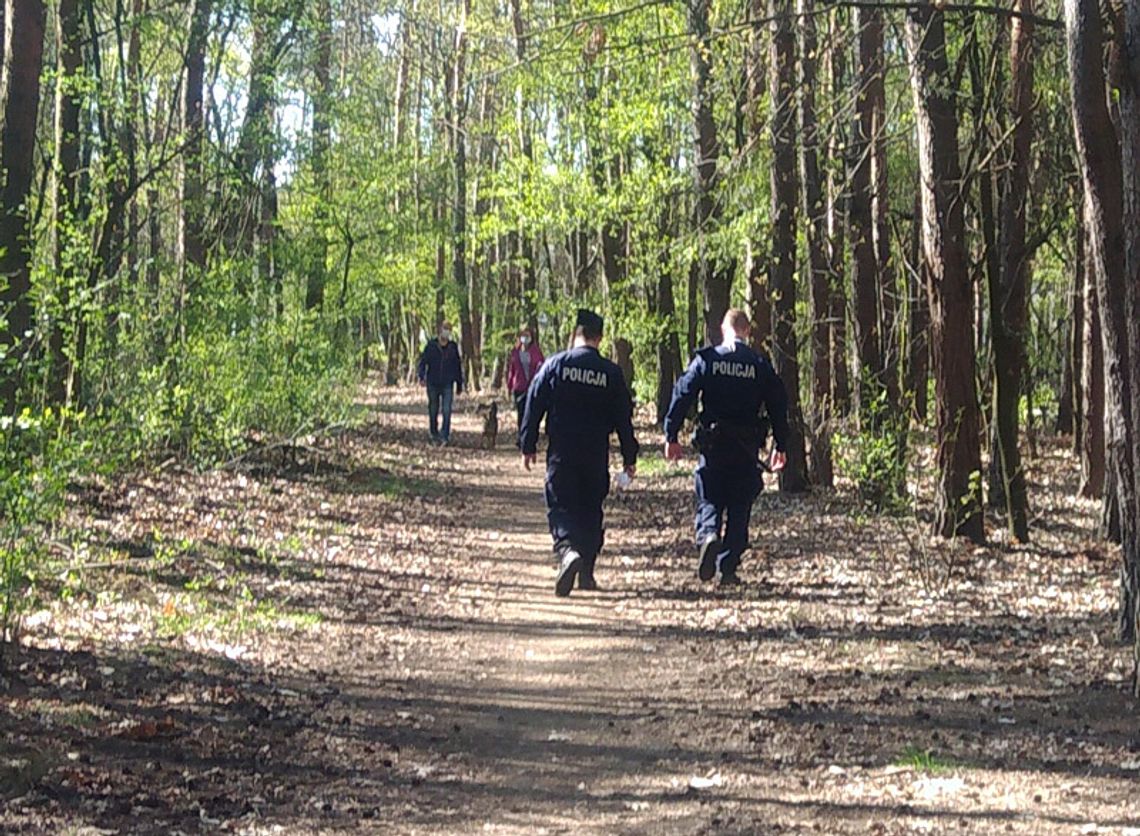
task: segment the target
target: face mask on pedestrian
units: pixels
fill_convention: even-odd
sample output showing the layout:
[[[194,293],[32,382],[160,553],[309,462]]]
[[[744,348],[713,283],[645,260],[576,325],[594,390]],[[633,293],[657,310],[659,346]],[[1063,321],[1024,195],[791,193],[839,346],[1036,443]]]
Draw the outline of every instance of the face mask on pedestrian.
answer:
[[[451,333],[450,329],[441,329],[439,333],[439,337],[441,341],[446,342],[451,339]]]
[[[520,344],[524,347],[528,347],[531,341],[530,336],[526,335],[522,335],[520,338]]]

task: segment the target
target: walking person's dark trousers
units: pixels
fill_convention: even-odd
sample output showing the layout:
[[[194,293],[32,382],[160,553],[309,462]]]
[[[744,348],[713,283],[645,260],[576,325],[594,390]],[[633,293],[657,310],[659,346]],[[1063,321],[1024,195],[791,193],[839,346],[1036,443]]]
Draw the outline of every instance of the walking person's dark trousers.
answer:
[[[454,391],[453,385],[439,386],[427,384],[430,434],[433,439],[439,438],[445,441],[449,441],[451,419]],[[439,414],[442,409],[442,433],[439,426]]]
[[[602,504],[609,491],[609,474],[607,461],[591,461],[582,456],[561,455],[548,451],[545,491],[549,527],[554,543],[555,554],[560,559],[568,549],[574,549],[582,556],[585,570],[591,574],[604,540],[603,526],[604,520]]]
[[[741,556],[748,546],[749,534],[748,530],[752,505],[761,488],[754,457],[742,456],[735,460],[710,462],[705,456],[701,456],[695,476],[697,505],[695,524],[697,545],[714,535],[722,538],[722,549],[718,556],[718,569],[723,574],[734,574],[739,566]]]

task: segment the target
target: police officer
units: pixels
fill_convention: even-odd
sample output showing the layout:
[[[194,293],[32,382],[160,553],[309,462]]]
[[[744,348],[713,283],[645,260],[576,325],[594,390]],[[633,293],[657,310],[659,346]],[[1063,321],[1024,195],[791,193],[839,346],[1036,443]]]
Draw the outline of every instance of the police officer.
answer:
[[[609,436],[615,429],[619,437],[625,475],[634,477],[639,446],[633,434],[631,399],[619,366],[600,355],[598,349],[603,333],[603,318],[588,310],[578,310],[572,348],[548,359],[530,384],[524,411],[521,444],[524,465],[528,471],[535,462],[539,425],[545,415],[548,440],[545,492],[548,521],[559,566],[554,592],[562,598],[570,594],[577,576],[579,590],[595,590],[594,565],[603,543],[603,501],[609,490]]]
[[[719,571],[721,586],[740,584],[737,573],[742,553],[748,547],[748,525],[752,504],[761,487],[757,461],[765,436],[760,410],[765,405],[776,443],[769,466],[775,472],[785,467],[784,443],[788,432],[786,389],[768,361],[748,347],[751,328],[747,315],[741,310],[729,309],[722,322],[723,343],[700,350],[674,388],[673,397],[664,422],[666,459],[675,461],[683,457],[678,435],[684,420],[699,394],[701,405],[696,440],[700,455],[695,477],[697,507],[695,526],[700,559],[698,573],[701,581],[709,581]]]

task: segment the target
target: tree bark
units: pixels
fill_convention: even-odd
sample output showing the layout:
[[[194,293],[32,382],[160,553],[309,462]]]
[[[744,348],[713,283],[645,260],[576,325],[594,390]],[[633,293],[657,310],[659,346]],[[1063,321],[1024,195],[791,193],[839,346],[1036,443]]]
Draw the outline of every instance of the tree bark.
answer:
[[[182,158],[179,201],[180,219],[178,226],[177,249],[179,280],[175,316],[178,339],[184,342],[186,334],[185,308],[192,279],[206,267],[205,215],[206,211],[203,176],[203,158],[205,143],[205,113],[203,108],[205,73],[205,59],[212,4],[212,0],[193,0],[190,10],[190,27],[186,50],[182,106],[182,126],[185,148]]]
[[[529,230],[523,229],[519,231],[519,254],[522,260],[523,280],[522,306],[524,318],[536,344],[540,344],[540,337],[537,304],[537,275],[533,237]],[[525,189],[534,157],[531,121],[525,89],[520,76],[515,93],[519,145],[528,166],[527,173],[520,185],[520,194]],[[512,23],[515,36],[516,60],[521,65],[526,62],[528,42],[525,20],[522,11],[522,0],[511,0]]]
[[[1125,232],[1124,258],[1130,370],[1131,417],[1140,416],[1140,54],[1140,10],[1135,2],[1125,4],[1122,46],[1118,47],[1121,64],[1120,106],[1123,183],[1123,228]],[[1131,505],[1121,503],[1121,530],[1124,561],[1122,572],[1122,599],[1120,633],[1134,636],[1133,692],[1140,696],[1140,637],[1140,611],[1140,506],[1140,432],[1131,424],[1130,450],[1133,480]]]
[[[914,419],[925,424],[928,414],[928,391],[930,347],[929,340],[929,279],[922,251],[922,217],[921,194],[916,192],[911,229],[911,266],[909,272],[909,333],[908,344],[907,389],[912,401]]]
[[[958,124],[946,51],[943,13],[926,1],[907,11],[906,32],[917,132],[922,201],[924,259],[930,272],[933,358],[937,400],[936,442],[939,473],[936,488],[934,533],[947,537],[961,535],[981,543],[984,539],[981,487],[980,425],[975,386],[974,353],[962,348],[970,345],[973,304],[967,257],[957,132]]]
[[[305,306],[307,310],[318,310],[323,307],[328,275],[328,239],[326,229],[328,225],[332,193],[329,165],[332,137],[331,109],[334,99],[331,73],[332,65],[333,18],[331,0],[316,0],[316,48],[314,64],[316,87],[312,101],[312,168],[316,193],[314,246],[311,263],[306,279]],[[404,105],[397,94],[395,149],[400,150],[403,144],[401,110]],[[407,54],[405,50],[400,60],[406,77]],[[406,99],[406,79],[404,85]],[[397,213],[399,208],[397,195]]]
[[[1068,322],[1061,394],[1055,431],[1060,434],[1071,434],[1073,438],[1073,451],[1079,450],[1079,439],[1082,431],[1081,425],[1082,398],[1080,377],[1082,365],[1083,306],[1085,264],[1082,225],[1078,214],[1076,252],[1073,268],[1073,277],[1067,297]]]
[[[795,37],[792,27],[792,0],[772,0],[769,9],[772,35],[769,60],[770,137],[773,157],[770,186],[771,194],[772,244],[770,266],[770,285],[773,296],[773,364],[787,391],[788,399],[789,438],[786,443],[787,465],[780,475],[781,491],[792,492],[807,490],[807,464],[799,395],[799,372],[795,320],[796,288],[795,284],[798,189],[796,135],[796,70]]]
[[[7,413],[15,407],[22,378],[21,368],[28,351],[27,335],[34,327],[34,312],[31,297],[31,231],[28,207],[35,167],[35,143],[40,97],[40,74],[42,66],[45,28],[45,11],[43,3],[36,0],[6,0],[4,18],[4,46],[3,75],[0,84],[0,169],[5,175],[0,182],[0,275],[5,281],[0,293],[0,305],[6,312],[6,318],[0,321],[0,345],[8,350],[7,362],[15,361],[17,366],[7,366],[0,376],[0,406]]]
[[[885,105],[885,89],[883,77],[883,26],[881,9],[860,8],[855,11],[855,25],[858,35],[858,71],[855,78],[856,86],[853,154],[854,164],[850,202],[854,263],[853,285],[854,295],[854,327],[859,379],[856,383],[860,420],[877,426],[877,419],[872,419],[872,406],[887,384],[882,350],[883,340],[879,307],[881,296],[880,261],[878,219],[886,199],[879,196],[879,173],[882,168],[882,136]]]
[[[468,103],[466,71],[467,49],[467,21],[470,10],[470,0],[458,0],[459,14],[455,32],[452,84],[452,130],[454,177],[454,188],[452,214],[452,273],[454,285],[459,294],[461,327],[461,348],[469,366],[475,355],[474,325],[470,303],[467,255],[468,234],[467,225],[467,128],[466,123]],[[478,381],[471,380],[470,384],[473,390]]]
[[[1083,498],[1099,498],[1103,496],[1105,477],[1105,400],[1102,334],[1096,281],[1086,281],[1084,287],[1082,306],[1082,363],[1080,376],[1082,393],[1082,433],[1079,446],[1081,477],[1078,492]],[[1090,263],[1087,275],[1092,276],[1096,267]],[[1092,256],[1089,252],[1086,261],[1091,262]]]
[[[832,94],[830,126],[827,156],[829,160],[827,198],[830,281],[829,316],[830,332],[830,362],[834,408],[839,415],[846,415],[850,409],[849,366],[847,356],[847,266],[846,235],[848,218],[847,183],[849,163],[841,105],[848,86],[844,56],[846,33],[840,11],[836,9],[831,12],[831,31],[826,53]]]
[[[57,285],[57,301],[61,321],[53,323],[49,339],[51,358],[49,397],[56,403],[71,403],[75,369],[66,349],[66,321],[71,313],[71,298],[75,277],[67,262],[68,238],[79,218],[77,197],[81,164],[80,110],[82,99],[76,87],[82,62],[79,1],[75,0],[60,0],[56,12],[56,48],[58,67],[55,91],[55,158],[53,162],[53,264]]]
[[[148,236],[148,256],[145,274],[145,304],[158,313],[158,319],[161,320],[163,311],[160,305],[160,284],[161,268],[167,261],[166,243],[163,232],[160,195],[156,179],[152,179],[148,185],[146,195],[146,205]],[[152,148],[163,148],[166,136],[166,115],[167,101],[160,92],[154,111],[153,127],[149,141]],[[165,335],[152,324],[148,342],[153,358],[161,357]]]
[[[721,208],[716,195],[718,183],[719,145],[713,111],[713,92],[711,62],[712,39],[709,20],[710,0],[687,0],[689,32],[692,42],[690,60],[693,85],[691,105],[695,162],[693,167],[695,202],[693,224],[697,239],[696,267],[702,292],[705,329],[704,342],[714,344],[720,341],[720,323],[729,306],[731,273],[716,254],[710,251],[708,240],[715,232],[721,220]],[[759,5],[765,0],[752,0]]]
[[[1065,0],[1066,42],[1079,169],[1082,173],[1087,247],[1091,253],[1104,351],[1106,462],[1118,507],[1127,511],[1120,515],[1122,548],[1120,629],[1126,639],[1132,640],[1138,588],[1136,582],[1138,560],[1135,521],[1136,485],[1134,481],[1132,407],[1130,395],[1129,295],[1125,275],[1124,197],[1121,148],[1108,107],[1102,54],[1104,39],[1099,4],[1094,0]]]
[[[827,253],[827,215],[819,166],[819,129],[816,111],[815,88],[817,81],[818,46],[816,33],[814,0],[797,0],[800,39],[799,64],[800,68],[799,91],[801,151],[800,159],[810,280],[812,389],[811,420],[812,451],[811,464],[811,481],[818,486],[832,487],[833,473],[829,444],[824,440],[830,431],[827,425],[832,413],[831,399],[830,336],[830,266]]]
[[[1010,536],[1017,542],[1027,542],[1029,536],[1027,487],[1019,449],[1019,408],[1025,363],[1025,342],[1027,337],[1029,254],[1026,244],[1026,218],[1030,195],[1030,173],[1032,164],[1034,59],[1033,52],[1033,0],[1015,0],[1014,9],[1026,16],[1013,18],[1011,25],[1010,64],[1010,115],[1014,121],[1012,151],[1003,210],[1004,262],[996,282],[991,283],[991,331],[994,356],[994,415],[1000,478]]]

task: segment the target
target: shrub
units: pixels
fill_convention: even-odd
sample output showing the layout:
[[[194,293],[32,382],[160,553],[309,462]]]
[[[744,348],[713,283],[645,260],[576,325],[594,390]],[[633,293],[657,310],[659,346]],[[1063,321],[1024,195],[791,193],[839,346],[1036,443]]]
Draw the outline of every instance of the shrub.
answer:
[[[907,489],[907,463],[909,424],[904,411],[900,414],[889,414],[884,394],[872,404],[863,428],[854,432],[838,432],[835,437],[836,461],[838,472],[853,482],[861,500],[874,510],[879,512],[902,513],[910,507],[912,499]]]
[[[83,416],[49,409],[37,412],[26,408],[17,415],[0,417],[0,664],[8,646],[16,641],[23,608],[29,599],[30,588],[44,561],[44,539],[49,525],[59,514],[69,474],[86,452],[76,436],[63,431],[67,425],[81,422]]]

